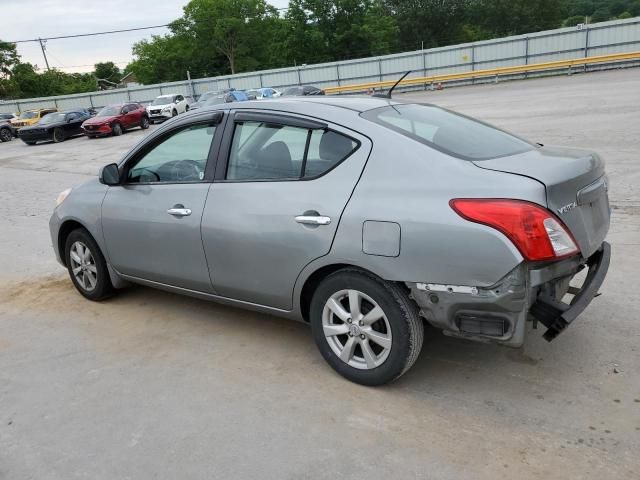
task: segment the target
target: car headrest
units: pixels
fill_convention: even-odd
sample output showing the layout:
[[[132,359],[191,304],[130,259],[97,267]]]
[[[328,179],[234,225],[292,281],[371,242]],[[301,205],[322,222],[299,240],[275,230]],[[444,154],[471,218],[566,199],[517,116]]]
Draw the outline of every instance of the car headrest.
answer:
[[[266,178],[285,178],[294,176],[292,160],[288,146],[282,141],[277,141],[264,148],[260,153],[258,163],[258,168],[260,171],[260,176]]]
[[[319,146],[319,155],[322,160],[333,162],[338,162],[345,158],[353,149],[353,141],[350,139],[338,133],[330,131],[326,131],[322,135]]]

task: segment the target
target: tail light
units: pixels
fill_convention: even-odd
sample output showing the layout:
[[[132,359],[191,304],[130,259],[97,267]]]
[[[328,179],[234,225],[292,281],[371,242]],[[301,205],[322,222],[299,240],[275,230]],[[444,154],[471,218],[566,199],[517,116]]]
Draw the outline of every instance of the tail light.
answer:
[[[579,251],[571,234],[557,217],[548,210],[536,204],[520,200],[502,199],[454,199],[449,202],[454,211],[467,220],[488,226],[498,230],[508,237],[520,251],[524,258],[530,261],[555,260],[573,255]]]

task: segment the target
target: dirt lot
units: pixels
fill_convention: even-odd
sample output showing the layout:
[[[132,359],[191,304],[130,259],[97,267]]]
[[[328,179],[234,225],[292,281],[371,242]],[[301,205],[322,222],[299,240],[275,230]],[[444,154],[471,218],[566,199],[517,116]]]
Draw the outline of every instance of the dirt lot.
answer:
[[[144,134],[135,130],[120,137],[95,140],[79,138],[62,143],[28,147],[17,140],[0,146],[0,479],[53,479],[240,478],[281,479],[352,478],[498,479],[561,478],[628,479],[640,477],[640,298],[640,260],[640,69],[451,89],[403,96],[440,104],[486,120],[537,142],[594,148],[606,158],[611,182],[613,259],[609,276],[600,296],[568,331],[550,344],[541,339],[541,331],[531,331],[523,351],[450,339],[430,330],[420,359],[409,373],[393,385],[374,389],[353,385],[334,374],[317,352],[306,326],[144,288],[132,288],[99,305],[81,299],[52,255],[47,223],[57,192],[95,175],[100,165],[114,161]]]

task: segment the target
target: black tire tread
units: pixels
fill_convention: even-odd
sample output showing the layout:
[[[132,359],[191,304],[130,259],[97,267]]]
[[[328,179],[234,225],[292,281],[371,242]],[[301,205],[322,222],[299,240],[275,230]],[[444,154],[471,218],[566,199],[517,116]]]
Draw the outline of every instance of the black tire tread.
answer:
[[[93,301],[102,301],[112,296],[115,291],[110,279],[105,259],[99,247],[90,233],[84,228],[77,228],[69,233],[66,239],[64,249],[64,254],[67,267],[72,282],[80,294],[86,298]],[[70,243],[74,236],[80,235],[84,241],[88,244],[94,257],[96,264],[102,273],[103,281],[99,289],[90,294],[77,287],[71,270],[68,251]]]
[[[410,353],[407,357],[406,364],[402,370],[392,381],[396,380],[406,373],[413,365],[417,361],[423,345],[424,337],[424,326],[419,314],[418,308],[405,291],[396,283],[385,281],[367,271],[355,268],[346,268],[337,272],[361,274],[376,282],[388,291],[392,296],[403,312],[409,328],[410,334]]]
[[[379,287],[388,294],[387,303],[392,302],[397,305],[405,322],[408,339],[407,351],[400,367],[393,373],[389,371],[377,379],[373,377],[368,378],[364,377],[358,378],[353,375],[337,371],[351,380],[361,384],[373,386],[395,381],[409,370],[417,360],[422,349],[424,337],[424,326],[419,314],[418,307],[411,299],[405,289],[398,283],[386,281],[367,271],[354,267],[348,267],[339,270],[327,276],[317,288],[321,288],[323,284],[339,276],[356,276],[375,283]],[[312,318],[313,326],[317,329],[316,323]],[[312,311],[314,308],[312,300]]]

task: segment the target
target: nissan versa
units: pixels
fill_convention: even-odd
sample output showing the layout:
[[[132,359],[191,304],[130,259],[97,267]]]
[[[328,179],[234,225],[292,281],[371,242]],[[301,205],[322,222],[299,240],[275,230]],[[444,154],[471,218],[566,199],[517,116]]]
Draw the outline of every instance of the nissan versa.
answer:
[[[49,224],[54,248],[79,292],[90,300],[101,300],[132,282],[308,322],[321,354],[336,371],[352,381],[368,385],[384,384],[401,376],[416,361],[423,343],[424,321],[451,335],[517,347],[523,344],[528,321],[543,324],[547,341],[557,336],[589,305],[604,280],[610,260],[610,246],[605,242],[610,216],[603,160],[591,151],[535,145],[498,129],[438,107],[373,98],[290,98],[261,102],[241,102],[200,109],[171,120],[136,145],[119,163],[104,166],[98,178],[61,193]],[[571,280],[583,270],[581,286],[570,285]]]

